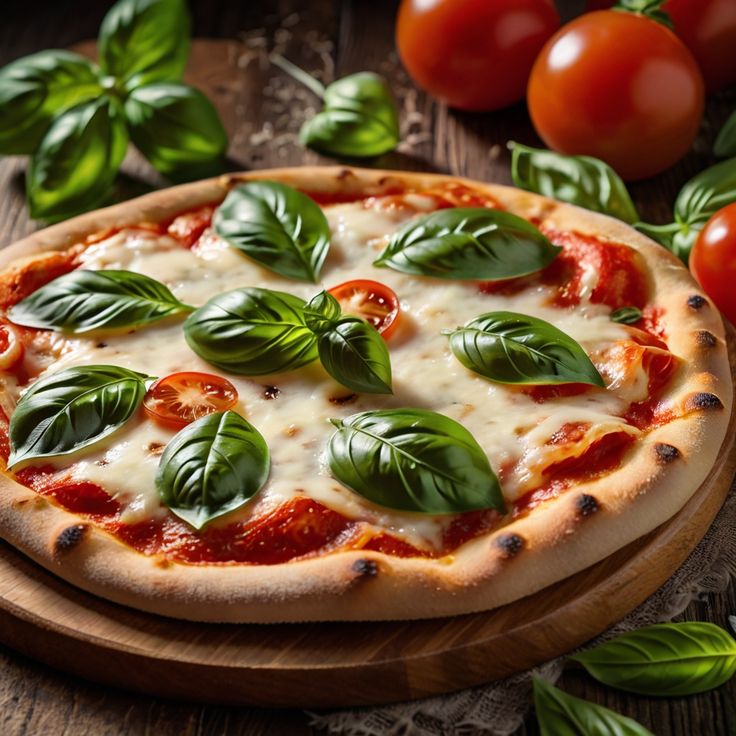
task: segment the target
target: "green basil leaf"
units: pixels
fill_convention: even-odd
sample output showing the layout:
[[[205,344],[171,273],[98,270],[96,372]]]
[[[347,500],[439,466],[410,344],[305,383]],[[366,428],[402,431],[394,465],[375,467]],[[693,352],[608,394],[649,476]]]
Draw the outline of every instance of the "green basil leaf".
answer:
[[[178,180],[194,179],[216,174],[223,170],[224,157],[228,144],[227,136],[216,109],[206,96],[194,88],[185,85],[159,83],[137,88],[125,100],[125,112],[132,141],[157,170],[167,177]]]
[[[612,311],[610,317],[611,321],[624,324],[634,324],[642,318],[642,314],[641,310],[633,306],[625,306]]]
[[[215,296],[189,316],[184,324],[185,339],[194,352],[206,361],[219,368],[236,374],[261,375],[296,369],[317,359],[316,337],[306,325],[304,318],[304,301],[287,293],[256,288],[243,288]]]
[[[631,224],[640,220],[639,216],[623,181],[611,167],[599,159],[587,156],[569,156],[542,149],[537,149],[512,142],[512,178],[515,185],[521,188],[595,211],[612,216]]]
[[[214,224],[216,232],[232,245],[263,266],[285,277],[314,282],[316,281],[329,248],[330,232],[326,218],[320,207],[306,195],[288,186],[273,181],[257,181],[240,186],[230,192],[215,213]]]
[[[368,393],[387,394],[392,393],[390,356],[385,341],[374,327],[364,320],[347,316],[319,335],[317,343],[320,361],[327,372],[342,385],[358,393]]]
[[[482,208],[456,208],[441,210],[412,220],[393,234],[387,247],[373,265],[379,267],[388,267],[405,273],[449,279],[476,279],[499,280],[525,275],[540,270],[549,264],[562,249],[555,246],[535,227],[525,220],[509,213]]]
[[[484,314],[470,321],[463,327],[448,332],[451,350],[457,359],[467,368],[495,382],[510,384],[560,384],[573,382],[605,387],[605,383],[588,356],[579,344],[569,336],[548,322],[531,316],[505,311],[498,311]]]
[[[538,677],[533,677],[534,703],[541,736],[653,736],[653,734],[638,723],[609,709],[570,695]]]
[[[190,18],[185,0],[118,0],[107,13],[100,27],[98,45],[101,66],[104,72],[123,81],[128,90],[156,82],[177,81],[181,79],[186,65],[189,50]]]
[[[729,117],[717,136],[713,149],[714,155],[720,158],[732,157],[736,157],[736,111]]]
[[[360,72],[343,78],[329,85],[323,95],[325,109],[303,124],[299,137],[303,144],[327,155],[354,157],[369,157],[381,155],[394,149],[400,140],[398,111],[390,87],[384,78],[371,72]]]
[[[77,54],[61,50],[48,50],[20,58],[0,70],[0,154],[30,154],[35,151],[54,117],[79,103],[98,97],[102,91],[95,66],[87,59]]]
[[[619,0],[611,9],[642,15],[665,26],[671,30],[674,30],[674,24],[668,12],[662,9],[665,0]]]
[[[104,96],[96,100],[81,104],[68,110],[54,120],[41,142],[39,149],[31,159],[26,183],[29,208],[32,218],[58,219],[76,214],[96,205],[108,194],[127,149],[128,137],[120,107],[116,102]]]
[[[199,530],[209,522],[242,506],[258,492],[268,479],[270,467],[269,451],[266,442],[259,432],[243,418],[232,410],[205,416],[180,430],[168,444],[161,458],[155,480],[156,486],[163,503],[177,516]]]
[[[337,429],[328,442],[328,456],[331,472],[344,485],[374,503],[397,510],[439,514],[449,514],[482,509],[505,510],[504,502],[497,479],[482,448],[463,426],[442,414],[420,409],[394,409],[357,413],[343,420],[332,420]]]
[[[95,443],[108,436],[125,423],[136,411],[146,390],[144,375],[124,368],[110,365],[93,365],[66,369],[40,378],[21,397],[11,418],[9,430],[11,451],[7,467],[14,467],[29,460],[67,455]]]
[[[722,628],[711,623],[687,622],[652,625],[636,631],[628,632],[592,649],[571,657],[579,663],[597,680],[607,685],[638,694],[671,697],[678,697],[708,691],[726,683],[736,672],[736,641]]]
[[[337,299],[328,292],[323,290],[310,300],[305,306],[304,313],[305,321],[310,330],[318,334],[332,327],[340,317],[342,312],[341,307]]]
[[[37,290],[9,310],[8,317],[13,323],[30,327],[51,329],[74,333],[84,333],[92,330],[126,328],[148,324],[168,316],[191,312],[194,308],[180,302],[165,285],[147,276],[129,271],[107,270],[75,270],[56,279]]]

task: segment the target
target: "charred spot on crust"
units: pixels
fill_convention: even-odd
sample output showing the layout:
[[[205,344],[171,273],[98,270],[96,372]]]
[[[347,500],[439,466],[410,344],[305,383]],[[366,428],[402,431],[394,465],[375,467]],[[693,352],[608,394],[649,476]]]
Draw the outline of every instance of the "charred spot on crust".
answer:
[[[696,333],[696,341],[700,346],[709,347],[715,347],[717,344],[717,338],[710,332],[706,330],[701,330]]]
[[[507,559],[514,557],[522,550],[525,544],[523,538],[516,534],[512,533],[510,534],[504,534],[497,538],[496,543],[497,547],[502,551],[504,557]]]
[[[86,535],[88,528],[87,524],[77,524],[65,528],[59,534],[54,543],[54,552],[57,554],[67,553],[80,544]]]
[[[594,514],[600,510],[600,506],[595,497],[589,494],[581,494],[576,500],[576,507],[579,517],[588,517]]]
[[[668,464],[678,459],[681,455],[679,449],[672,445],[665,443],[656,443],[654,447],[657,460],[659,464]]]
[[[275,399],[279,396],[281,392],[279,388],[271,385],[266,385],[268,386],[264,386],[263,394],[263,398],[267,400],[271,400]]]
[[[687,304],[691,309],[696,310],[700,310],[703,306],[707,305],[706,299],[702,296],[698,294],[695,294],[688,297]]]
[[[376,561],[368,559],[359,559],[354,562],[352,566],[353,571],[362,577],[375,577],[378,573],[378,564]]]
[[[358,395],[354,393],[343,396],[329,397],[329,401],[334,404],[341,406],[351,403],[356,400]]]
[[[172,567],[173,563],[165,558],[161,558],[156,560],[154,564],[161,569],[167,569]]]
[[[96,344],[96,348],[97,348],[101,349],[107,347],[107,343],[103,341],[101,341]]]
[[[720,399],[715,394],[708,392],[696,392],[687,397],[685,404],[686,409],[690,411],[698,410],[723,409],[723,405]]]

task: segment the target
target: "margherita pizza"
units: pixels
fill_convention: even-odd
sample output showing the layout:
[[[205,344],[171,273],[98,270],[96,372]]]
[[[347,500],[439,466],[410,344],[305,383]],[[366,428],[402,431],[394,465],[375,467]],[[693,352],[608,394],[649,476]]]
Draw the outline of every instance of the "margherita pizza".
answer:
[[[147,611],[191,620],[237,622],[429,618],[489,609],[531,594],[608,556],[672,517],[697,489],[718,456],[732,407],[732,386],[723,325],[717,311],[674,256],[616,220],[517,190],[442,176],[327,168],[301,168],[235,175],[165,190],[46,229],[5,250],[0,278],[1,536],[53,572],[87,591]]]

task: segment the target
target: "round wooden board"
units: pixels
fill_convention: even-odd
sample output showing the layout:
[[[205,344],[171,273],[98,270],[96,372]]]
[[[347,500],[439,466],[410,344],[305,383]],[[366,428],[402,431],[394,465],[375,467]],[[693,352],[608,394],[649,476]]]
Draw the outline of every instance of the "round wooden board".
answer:
[[[156,695],[219,703],[267,706],[335,707],[393,702],[446,693],[502,678],[567,652],[605,630],[646,599],[680,566],[704,535],[729,492],[736,467],[736,410],[716,465],[685,507],[672,520],[601,562],[528,598],[489,612],[444,619],[402,622],[254,625],[197,624],[146,614],[95,597],[63,582],[0,541],[0,641],[47,664],[99,682]]]

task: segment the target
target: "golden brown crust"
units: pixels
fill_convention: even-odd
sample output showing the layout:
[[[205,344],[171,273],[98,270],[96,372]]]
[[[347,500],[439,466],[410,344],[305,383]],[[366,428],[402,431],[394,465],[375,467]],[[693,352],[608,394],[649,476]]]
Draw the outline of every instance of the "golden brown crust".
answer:
[[[611,474],[573,488],[499,530],[472,540],[445,559],[397,558],[370,551],[343,551],[316,558],[269,566],[189,566],[139,554],[116,539],[41,498],[7,476],[0,477],[0,535],[61,577],[93,593],[144,610],[191,620],[245,622],[430,618],[493,608],[532,593],[598,561],[662,524],[680,509],[700,485],[717,458],[732,409],[732,382],[724,328],[718,312],[674,256],[617,220],[511,188],[437,175],[307,167],[235,175],[172,188],[80,217],[35,234],[0,253],[0,269],[15,259],[68,248],[94,231],[168,218],[182,210],[221,200],[231,186],[247,179],[270,178],[311,191],[373,193],[404,187],[420,189],[456,181],[488,193],[514,213],[539,219],[543,225],[627,244],[641,253],[648,265],[654,301],[665,310],[662,319],[670,349],[684,360],[669,393],[684,415],[646,434],[627,455],[625,465]]]

